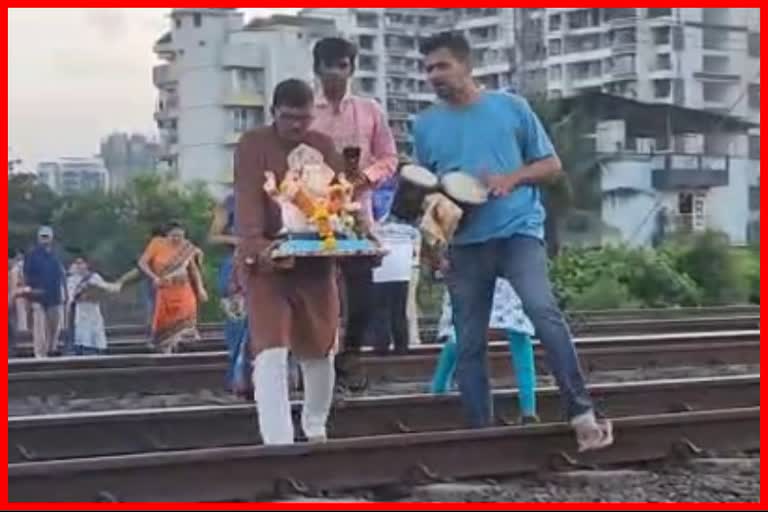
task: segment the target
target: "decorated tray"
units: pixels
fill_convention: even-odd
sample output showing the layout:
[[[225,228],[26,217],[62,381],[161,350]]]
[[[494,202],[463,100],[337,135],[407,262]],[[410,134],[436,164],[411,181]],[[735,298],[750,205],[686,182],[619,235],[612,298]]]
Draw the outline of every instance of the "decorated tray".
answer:
[[[287,235],[276,243],[271,255],[273,258],[290,257],[340,257],[363,256],[384,256],[387,251],[375,240],[367,238],[354,238],[339,234],[335,237],[334,244],[330,245],[316,233],[294,233]]]

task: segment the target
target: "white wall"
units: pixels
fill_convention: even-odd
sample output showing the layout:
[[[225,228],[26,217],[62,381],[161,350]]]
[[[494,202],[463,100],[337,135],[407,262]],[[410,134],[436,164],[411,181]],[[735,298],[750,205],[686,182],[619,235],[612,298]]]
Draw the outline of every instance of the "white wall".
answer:
[[[728,187],[716,187],[711,189],[707,198],[707,220],[710,228],[724,232],[728,235],[732,244],[737,245],[743,245],[747,243],[746,236],[746,230],[749,217],[748,191],[754,167],[754,162],[744,159],[730,159],[729,183]]]
[[[611,160],[604,163],[601,181],[601,188],[605,195],[602,204],[602,219],[604,223],[616,228],[621,232],[622,240],[630,245],[642,245],[650,243],[655,225],[654,220],[655,212],[661,207],[660,199],[651,185],[651,158],[639,157],[634,160]],[[612,197],[609,193],[621,189],[632,189],[638,192],[630,197]]]
[[[670,214],[674,215],[677,210],[677,201],[678,195],[676,191],[657,191],[651,186],[652,167],[650,158],[633,158],[625,156],[621,159],[615,159],[605,163],[601,181],[602,191],[606,193],[618,189],[634,189],[640,192],[628,198],[612,199],[607,193],[602,202],[602,216],[603,222],[620,230],[624,241],[631,245],[649,244],[654,233],[656,212],[664,206],[668,208]],[[759,185],[759,162],[743,159],[730,159],[729,186],[710,188],[706,194],[705,213],[707,228],[720,231],[726,234],[734,245],[747,244],[746,229],[750,217],[748,196],[750,185]]]

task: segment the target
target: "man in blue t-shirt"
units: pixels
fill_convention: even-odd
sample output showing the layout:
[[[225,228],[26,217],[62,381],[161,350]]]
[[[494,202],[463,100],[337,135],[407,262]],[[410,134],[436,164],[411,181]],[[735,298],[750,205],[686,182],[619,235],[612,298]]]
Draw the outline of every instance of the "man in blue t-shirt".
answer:
[[[62,320],[62,305],[65,301],[65,273],[62,265],[53,250],[53,230],[47,226],[41,226],[38,231],[38,245],[24,258],[24,276],[26,285],[29,289],[33,315],[33,349],[35,358],[45,358],[53,354],[57,348]]]
[[[469,43],[461,34],[443,33],[426,40],[422,46],[428,78],[441,101],[420,115],[414,125],[415,156],[419,163],[439,175],[452,171],[463,171],[484,180],[491,194],[489,201],[471,211],[463,221],[452,242],[447,255],[447,282],[450,291],[458,340],[457,376],[466,415],[472,428],[491,425],[493,415],[487,365],[487,331],[496,277],[507,278],[521,297],[523,306],[547,352],[548,361],[563,396],[567,415],[574,429],[581,450],[602,448],[612,443],[611,422],[596,419],[593,406],[586,389],[569,329],[552,293],[543,238],[545,216],[539,186],[557,179],[562,172],[560,160],[538,118],[523,98],[508,93],[481,91],[472,78]]]

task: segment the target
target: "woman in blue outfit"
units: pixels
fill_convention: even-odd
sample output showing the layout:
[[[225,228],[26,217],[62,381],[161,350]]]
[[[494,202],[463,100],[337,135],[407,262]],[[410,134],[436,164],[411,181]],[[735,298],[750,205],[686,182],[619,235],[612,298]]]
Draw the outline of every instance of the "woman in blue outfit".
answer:
[[[531,337],[534,330],[532,324],[523,312],[521,301],[507,280],[497,279],[489,328],[500,329],[505,332],[511,355],[512,364],[517,377],[519,392],[519,405],[522,423],[538,422],[536,403],[536,377],[533,350]],[[430,389],[433,394],[442,394],[446,392],[455,372],[457,355],[456,344],[456,335],[452,320],[452,310],[449,294],[445,292],[442,313],[438,328],[440,338],[447,338],[438,360],[437,367],[432,380]]]
[[[227,250],[220,264],[218,275],[218,287],[223,309],[226,317],[225,324],[225,338],[228,349],[229,361],[226,378],[229,388],[233,391],[240,393],[246,393],[250,385],[250,370],[244,366],[250,364],[250,359],[245,352],[247,348],[247,320],[245,314],[243,293],[237,283],[234,267],[234,253],[237,243],[234,218],[235,199],[232,190],[232,181],[230,177],[221,184],[228,188],[226,197],[215,207],[213,220],[209,232],[209,243],[224,246]]]

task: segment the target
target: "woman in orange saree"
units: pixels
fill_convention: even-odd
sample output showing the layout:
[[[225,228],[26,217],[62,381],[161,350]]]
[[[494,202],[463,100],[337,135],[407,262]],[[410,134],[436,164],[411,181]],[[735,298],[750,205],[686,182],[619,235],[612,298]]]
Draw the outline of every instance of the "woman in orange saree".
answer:
[[[199,340],[197,325],[197,313],[198,303],[207,301],[208,297],[203,282],[200,271],[202,256],[202,251],[185,238],[184,228],[179,223],[170,223],[165,236],[153,238],[139,261],[139,267],[153,281],[156,291],[155,309],[152,324],[152,341],[158,351],[164,353],[172,353],[183,340]]]

